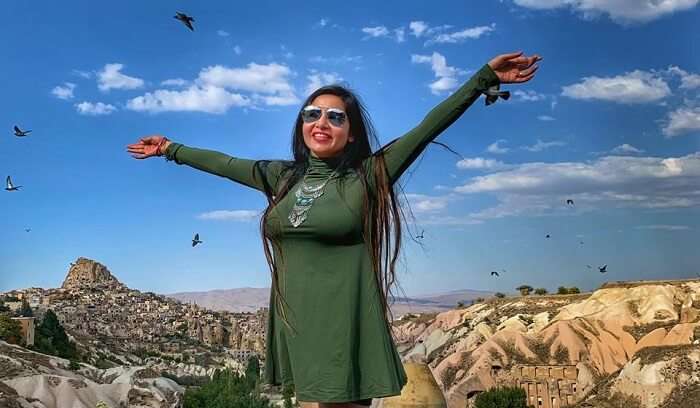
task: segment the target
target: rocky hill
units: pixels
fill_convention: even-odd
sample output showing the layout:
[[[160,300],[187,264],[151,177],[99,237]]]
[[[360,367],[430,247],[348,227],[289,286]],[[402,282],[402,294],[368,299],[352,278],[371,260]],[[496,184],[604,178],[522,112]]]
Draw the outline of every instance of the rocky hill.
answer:
[[[477,394],[497,385],[519,385],[527,390],[530,404],[546,407],[557,406],[650,408],[700,407],[700,320],[700,281],[640,282],[601,289],[589,294],[553,296],[532,296],[496,299],[464,308],[435,314],[409,315],[393,324],[404,359],[425,359],[444,393],[450,407],[469,407]]]
[[[124,288],[124,285],[119,282],[110,272],[107,267],[100,263],[80,256],[71,266],[67,275],[61,287],[64,289],[78,289],[101,288],[106,289],[111,288],[113,289]]]

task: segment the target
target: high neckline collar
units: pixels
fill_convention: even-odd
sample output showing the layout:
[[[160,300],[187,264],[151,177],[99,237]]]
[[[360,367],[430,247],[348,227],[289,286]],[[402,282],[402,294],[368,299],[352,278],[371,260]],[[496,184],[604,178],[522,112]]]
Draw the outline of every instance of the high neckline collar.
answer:
[[[322,174],[328,174],[333,171],[339,166],[342,159],[340,155],[334,157],[328,158],[319,158],[309,154],[308,165],[308,171],[310,172]]]

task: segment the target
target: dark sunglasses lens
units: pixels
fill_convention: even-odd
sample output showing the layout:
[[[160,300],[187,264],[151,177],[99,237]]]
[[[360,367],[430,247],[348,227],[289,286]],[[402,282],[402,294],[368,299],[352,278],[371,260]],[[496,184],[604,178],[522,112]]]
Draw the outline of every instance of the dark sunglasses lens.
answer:
[[[345,115],[343,112],[329,111],[327,113],[329,122],[335,126],[340,128],[343,124],[345,120]]]
[[[317,108],[306,108],[302,110],[302,118],[304,122],[312,122],[317,120],[321,118],[322,113],[321,109]]]

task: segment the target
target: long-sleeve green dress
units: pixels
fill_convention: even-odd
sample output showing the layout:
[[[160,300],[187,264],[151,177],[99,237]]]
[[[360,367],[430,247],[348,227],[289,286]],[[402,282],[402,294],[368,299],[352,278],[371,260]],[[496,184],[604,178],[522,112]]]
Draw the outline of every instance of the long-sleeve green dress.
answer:
[[[291,225],[288,216],[295,201],[296,184],[270,213],[267,223],[269,230],[279,240],[284,261],[279,271],[280,289],[289,305],[287,317],[296,330],[293,334],[280,320],[275,301],[275,292],[271,291],[267,328],[264,378],[266,383],[277,385],[293,383],[299,401],[342,402],[399,395],[408,379],[384,318],[379,293],[370,258],[369,248],[362,236],[363,185],[356,173],[350,173],[343,184],[342,194],[337,188],[337,177],[332,178],[325,187],[325,193],[315,201],[305,222],[296,228]],[[419,125],[391,143],[384,151],[389,178],[393,184],[430,142],[459,117],[489,87],[499,85],[499,79],[486,63],[471,79],[432,110]],[[235,158],[218,152],[188,147],[178,143],[171,143],[165,153],[166,158],[231,180],[262,191],[264,179],[274,190],[279,186],[285,161],[271,161],[266,168],[253,167],[255,160]],[[315,186],[327,179],[338,163],[332,159],[320,159],[312,156],[309,160],[307,184]],[[371,171],[374,155],[365,160],[364,168]]]

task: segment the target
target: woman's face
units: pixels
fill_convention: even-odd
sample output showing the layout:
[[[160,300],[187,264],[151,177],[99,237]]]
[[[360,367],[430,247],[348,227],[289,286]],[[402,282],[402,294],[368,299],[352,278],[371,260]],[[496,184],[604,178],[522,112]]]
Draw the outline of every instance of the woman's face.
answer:
[[[303,122],[302,127],[304,141],[314,157],[321,158],[328,158],[333,157],[341,153],[347,143],[351,143],[355,140],[349,133],[350,125],[347,116],[342,126],[338,127],[329,122],[327,108],[334,108],[346,111],[345,105],[341,98],[337,96],[329,94],[323,94],[315,98],[310,104],[322,108],[322,115],[318,120],[309,123]]]

